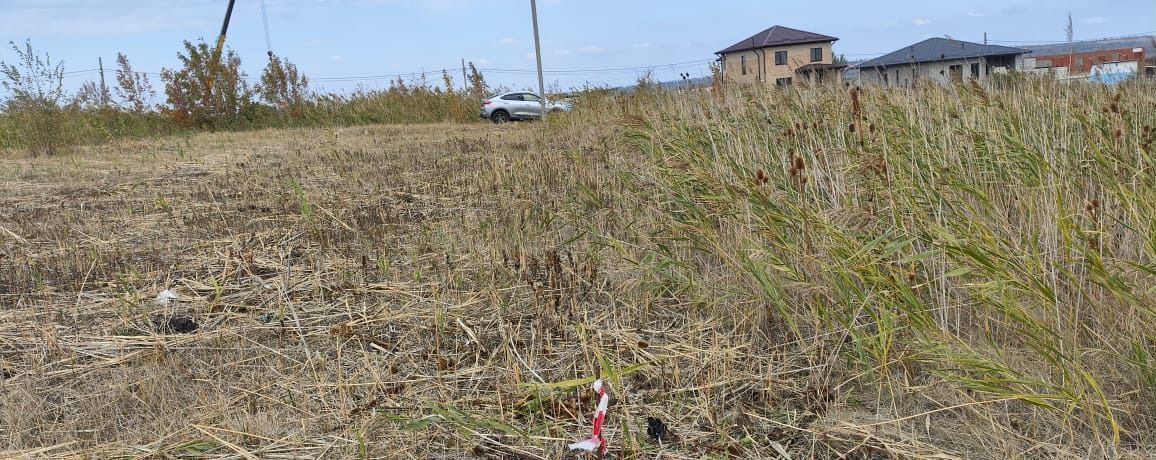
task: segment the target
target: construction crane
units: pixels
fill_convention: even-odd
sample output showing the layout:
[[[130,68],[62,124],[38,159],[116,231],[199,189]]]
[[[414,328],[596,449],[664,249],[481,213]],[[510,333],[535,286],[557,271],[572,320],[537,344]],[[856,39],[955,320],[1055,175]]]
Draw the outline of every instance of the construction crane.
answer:
[[[221,52],[224,48],[224,36],[229,34],[229,18],[232,17],[232,7],[238,0],[229,0],[229,8],[224,10],[224,23],[221,24],[221,35],[217,35],[217,43],[213,50],[213,59],[209,61],[209,69],[208,86],[205,87],[205,94],[206,102],[212,101],[213,91],[213,84],[216,79],[217,71],[217,67],[221,67]]]
[[[219,71],[220,61],[226,39],[228,29],[235,4],[235,0],[229,0],[224,18],[219,35],[212,53],[207,81],[206,94],[206,102],[211,101],[211,95],[214,83]],[[264,0],[261,0],[261,10],[268,55],[272,60],[273,55],[269,33],[268,20]]]

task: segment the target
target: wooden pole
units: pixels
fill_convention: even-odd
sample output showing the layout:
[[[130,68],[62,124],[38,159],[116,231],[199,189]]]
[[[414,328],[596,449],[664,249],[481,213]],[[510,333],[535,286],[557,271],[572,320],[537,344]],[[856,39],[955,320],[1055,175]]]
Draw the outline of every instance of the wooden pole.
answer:
[[[530,0],[532,13],[532,17],[537,66],[537,72],[539,87],[539,93],[541,108],[541,117],[544,121],[547,116],[547,112],[545,99],[544,82],[541,51],[539,35],[538,18],[536,8],[536,0]]]
[[[103,65],[102,58],[98,56],[98,63],[100,75],[100,98],[102,107],[107,107],[108,101],[108,92],[105,79],[105,75]]]

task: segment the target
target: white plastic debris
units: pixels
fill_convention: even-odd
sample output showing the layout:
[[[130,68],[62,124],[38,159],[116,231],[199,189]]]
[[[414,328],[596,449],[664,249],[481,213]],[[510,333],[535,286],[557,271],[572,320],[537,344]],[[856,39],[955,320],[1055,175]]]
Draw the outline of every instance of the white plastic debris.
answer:
[[[180,298],[178,294],[172,290],[166,289],[158,294],[155,298],[154,301],[157,305],[164,306],[168,305],[171,300],[176,300]]]
[[[609,399],[604,387],[602,380],[598,379],[593,384],[593,389],[599,396],[599,400],[594,417],[593,424],[593,433],[590,439],[568,445],[571,450],[578,449],[584,450],[590,452],[598,451],[601,456],[606,452],[607,443],[601,432],[608,407]]]

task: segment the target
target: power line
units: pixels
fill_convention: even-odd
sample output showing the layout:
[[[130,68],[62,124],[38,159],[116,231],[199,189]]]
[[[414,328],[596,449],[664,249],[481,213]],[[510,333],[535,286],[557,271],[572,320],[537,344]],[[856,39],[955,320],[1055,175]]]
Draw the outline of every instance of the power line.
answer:
[[[1110,37],[1094,38],[1089,39],[1073,40],[1074,43],[1091,42],[1114,40],[1137,38],[1144,38],[1149,37],[1153,34],[1156,34],[1156,31],[1149,31],[1140,33]],[[997,43],[1020,44],[1067,44],[1067,39],[1060,39],[1058,40],[989,40],[990,42]]]
[[[683,67],[708,63],[715,59],[700,60],[630,67],[600,68],[543,69],[543,74],[558,75],[590,74],[632,72],[659,69]],[[424,71],[350,76],[328,76],[312,77],[310,81],[323,82],[343,82],[370,81],[422,76],[438,72]],[[478,72],[494,74],[500,74],[523,75],[536,74],[536,69],[486,68],[480,68]],[[463,71],[463,67],[445,67],[440,71],[455,72]]]
[[[100,70],[96,68],[92,69],[91,69],[72,71],[63,72],[60,74],[66,76],[78,74],[96,72]]]
[[[610,73],[628,71],[635,71],[648,70],[657,68],[676,67],[701,64],[712,62],[715,60],[713,59],[700,60],[632,67],[604,68],[554,69],[556,70],[544,70],[544,73],[557,74],[598,73]],[[532,70],[518,69],[511,69],[489,68],[481,70],[493,73],[511,73],[536,72]]]

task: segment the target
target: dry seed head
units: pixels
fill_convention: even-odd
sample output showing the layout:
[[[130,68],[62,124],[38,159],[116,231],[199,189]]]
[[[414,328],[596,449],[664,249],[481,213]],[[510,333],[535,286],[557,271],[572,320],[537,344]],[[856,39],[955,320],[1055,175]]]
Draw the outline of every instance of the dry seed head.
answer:
[[[856,87],[851,89],[852,105],[852,109],[853,115],[857,118],[861,116],[861,108],[859,96],[859,89],[860,88]]]
[[[805,164],[803,158],[800,156],[795,156],[793,160],[793,168],[798,170],[802,170],[805,169]]]

